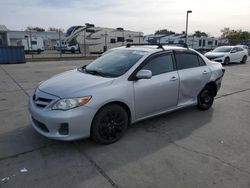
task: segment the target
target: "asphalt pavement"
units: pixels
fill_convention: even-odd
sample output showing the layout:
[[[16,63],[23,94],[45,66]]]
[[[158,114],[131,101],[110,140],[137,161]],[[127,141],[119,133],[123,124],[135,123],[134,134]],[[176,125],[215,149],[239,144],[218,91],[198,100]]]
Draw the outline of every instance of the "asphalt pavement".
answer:
[[[100,188],[111,187],[134,187],[203,188],[207,187],[220,188],[250,188],[250,182],[250,60],[245,64],[233,64],[225,66],[226,70],[221,89],[216,97],[213,107],[207,111],[200,111],[194,107],[185,109],[156,117],[131,125],[122,140],[111,145],[99,145],[89,139],[70,142],[62,142],[47,139],[35,132],[29,123],[28,98],[33,92],[38,83],[58,73],[78,67],[91,61],[52,61],[50,62],[30,62],[25,64],[9,65],[0,65],[0,187],[85,187],[96,187]]]

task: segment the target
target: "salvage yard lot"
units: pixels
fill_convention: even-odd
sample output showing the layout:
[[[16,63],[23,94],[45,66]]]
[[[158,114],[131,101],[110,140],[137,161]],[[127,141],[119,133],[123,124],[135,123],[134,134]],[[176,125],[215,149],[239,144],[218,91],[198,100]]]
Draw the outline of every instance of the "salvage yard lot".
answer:
[[[137,123],[131,126],[121,140],[111,145],[102,146],[95,143],[89,139],[72,142],[61,142],[47,139],[39,135],[30,127],[28,109],[28,96],[32,94],[37,84],[55,74],[89,63],[91,61],[59,61],[57,62],[40,62],[15,65],[0,65],[0,187],[138,187],[198,188],[203,187],[250,188],[250,182],[250,61],[245,64],[234,64],[226,66],[226,73],[220,90],[212,108],[207,111],[200,111],[193,107],[163,115]],[[25,168],[28,172],[20,172]]]

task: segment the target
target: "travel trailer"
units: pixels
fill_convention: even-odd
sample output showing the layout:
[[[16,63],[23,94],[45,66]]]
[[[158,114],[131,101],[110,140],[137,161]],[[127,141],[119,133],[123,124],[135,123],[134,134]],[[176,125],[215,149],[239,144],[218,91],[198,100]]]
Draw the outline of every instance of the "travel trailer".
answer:
[[[84,26],[73,26],[68,29],[64,41],[69,43],[73,41],[74,40],[79,44],[81,52],[87,54],[97,54],[102,53],[109,49],[117,47],[123,46],[129,43],[133,44],[134,43],[143,43],[143,33],[134,31],[124,30],[123,28],[119,28],[113,29],[114,28],[96,27],[91,24],[87,24]]]
[[[189,47],[199,51],[208,51],[213,49],[221,45],[226,45],[228,44],[228,40],[219,38],[202,36],[200,37],[193,36],[189,36],[188,39],[187,44]],[[163,35],[148,35],[144,37],[144,43],[153,44],[159,43],[176,44],[181,44],[186,42],[186,36],[183,34],[177,34],[165,35],[161,34]]]
[[[44,51],[44,43],[42,38],[40,37],[32,37],[31,36],[32,40],[30,40],[30,37],[24,37],[26,38],[17,41],[17,45],[20,46],[24,46],[25,53],[37,52],[35,53],[39,54]]]

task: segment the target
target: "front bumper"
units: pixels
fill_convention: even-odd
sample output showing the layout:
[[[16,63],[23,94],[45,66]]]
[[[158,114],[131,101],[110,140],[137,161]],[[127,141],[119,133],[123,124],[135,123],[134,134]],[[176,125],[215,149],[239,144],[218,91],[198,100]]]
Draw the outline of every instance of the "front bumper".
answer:
[[[30,97],[29,104],[29,109],[31,117],[30,119],[33,127],[37,132],[44,136],[48,138],[59,140],[64,140],[66,141],[79,139],[89,137],[90,135],[90,131],[92,120],[97,110],[89,107],[83,106],[79,107],[66,111],[58,110],[54,110],[43,108],[37,107],[33,101],[32,97]]]
[[[215,58],[213,57],[207,57],[209,60],[221,63],[223,64],[224,62],[225,57],[224,56],[222,57]]]

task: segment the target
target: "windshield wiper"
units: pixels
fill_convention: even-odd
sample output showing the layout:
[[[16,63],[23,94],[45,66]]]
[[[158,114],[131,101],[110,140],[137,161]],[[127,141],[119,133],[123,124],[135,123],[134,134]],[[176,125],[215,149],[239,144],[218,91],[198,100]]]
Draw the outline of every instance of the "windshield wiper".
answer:
[[[80,68],[79,69],[80,72],[83,72],[83,70],[87,73],[89,74],[96,75],[104,77],[117,77],[117,75],[112,74],[108,73],[104,73],[96,70],[90,70],[86,68],[86,65]]]

